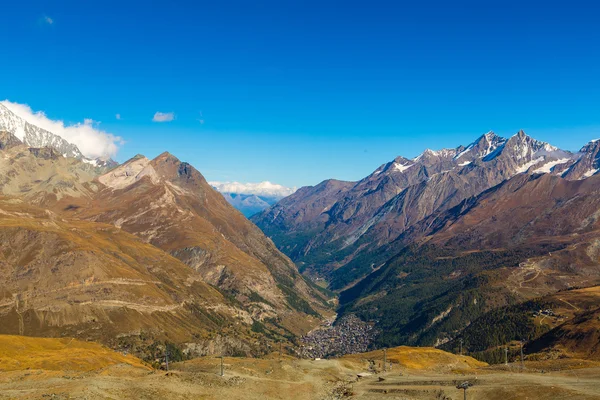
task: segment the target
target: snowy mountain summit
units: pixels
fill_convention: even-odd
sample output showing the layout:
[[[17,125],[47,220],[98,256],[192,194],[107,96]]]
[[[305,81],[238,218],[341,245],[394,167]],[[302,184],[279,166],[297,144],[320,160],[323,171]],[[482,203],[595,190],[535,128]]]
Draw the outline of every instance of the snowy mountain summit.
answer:
[[[40,127],[28,121],[8,106],[9,102],[0,102],[0,131],[5,131],[12,134],[26,145],[33,148],[39,148],[48,147],[53,149],[64,157],[75,158],[97,167],[110,167],[116,165],[116,162],[109,158],[98,158],[94,159],[86,157],[75,144],[71,143],[60,136],[54,133]]]

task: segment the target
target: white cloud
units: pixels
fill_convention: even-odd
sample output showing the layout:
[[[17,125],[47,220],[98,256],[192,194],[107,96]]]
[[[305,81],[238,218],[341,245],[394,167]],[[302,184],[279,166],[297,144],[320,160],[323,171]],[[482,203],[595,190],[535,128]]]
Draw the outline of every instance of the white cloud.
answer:
[[[121,114],[117,113],[115,116],[115,117],[117,120],[121,120]]]
[[[220,192],[225,193],[252,194],[265,196],[282,197],[288,196],[292,194],[298,189],[294,188],[291,188],[276,184],[266,181],[258,183],[223,182],[212,181],[208,183]]]
[[[154,123],[155,122],[169,122],[174,120],[176,115],[172,112],[162,113],[164,112],[156,112],[153,118]]]
[[[78,147],[84,156],[92,159],[113,157],[114,159],[120,145],[124,143],[121,138],[98,128],[101,123],[89,118],[84,119],[83,123],[77,123],[68,125],[60,120],[52,120],[47,117],[43,111],[33,111],[28,105],[16,103],[5,100],[0,103],[6,107],[19,117],[34,125],[39,127],[59,136]]]
[[[46,15],[43,18],[44,23],[48,24],[49,25],[50,25],[54,24],[54,20],[50,17]]]

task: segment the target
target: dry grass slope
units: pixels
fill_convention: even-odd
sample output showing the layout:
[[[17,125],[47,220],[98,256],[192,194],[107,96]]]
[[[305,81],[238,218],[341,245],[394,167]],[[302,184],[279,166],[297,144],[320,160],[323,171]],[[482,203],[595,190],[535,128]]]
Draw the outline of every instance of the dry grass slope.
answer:
[[[487,366],[487,364],[467,356],[461,356],[450,353],[431,347],[413,347],[401,346],[387,349],[387,361],[395,364],[399,364],[400,368],[423,371],[439,371],[444,370],[448,371],[459,370],[469,370]],[[372,352],[348,355],[341,358],[344,360],[349,360],[353,361],[366,360],[371,360],[379,362],[383,360],[383,350],[377,350]]]
[[[0,335],[0,371],[40,370],[55,371],[70,371],[85,372],[97,370],[119,364],[127,364],[134,367],[150,370],[141,360],[130,355],[126,356],[93,342],[84,342],[69,338],[54,339],[48,338],[41,338],[7,335]]]

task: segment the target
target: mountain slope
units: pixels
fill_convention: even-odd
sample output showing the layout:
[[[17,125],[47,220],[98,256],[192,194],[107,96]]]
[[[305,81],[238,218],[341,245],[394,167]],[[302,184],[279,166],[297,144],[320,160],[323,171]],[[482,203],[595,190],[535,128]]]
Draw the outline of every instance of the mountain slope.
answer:
[[[251,219],[308,273],[329,280],[331,289],[340,290],[370,272],[370,262],[356,261],[364,254],[372,253],[382,246],[392,242],[407,229],[434,212],[451,208],[466,198],[476,195],[517,174],[535,170],[563,160],[569,161],[573,155],[531,138],[521,131],[509,139],[503,139],[491,132],[484,135],[468,146],[436,151],[428,150],[412,160],[400,157],[382,166],[369,176],[342,191],[316,199],[328,202],[327,206],[310,214],[305,211],[313,206],[314,199],[302,196],[303,190]],[[304,214],[308,216],[300,219],[295,216]]]
[[[293,263],[276,249],[274,244],[263,235],[261,231],[246,219],[209,185],[197,170],[167,153],[163,153],[152,161],[139,155],[97,179],[104,187],[96,193],[91,201],[81,198],[63,198],[55,205],[54,209],[76,218],[112,224],[139,237],[179,259],[196,271],[207,282],[236,297],[238,301],[248,305],[257,319],[278,318],[290,329],[295,330],[299,327],[310,325],[311,316],[318,317],[317,311],[324,308],[324,298],[299,275]]]
[[[119,336],[139,337],[141,332],[158,339],[167,337],[175,341],[191,341],[194,334],[206,337],[211,332],[231,324],[244,311],[238,309],[219,292],[204,282],[185,265],[178,260],[111,225],[66,219],[50,211],[33,207],[18,199],[4,198],[0,202],[0,235],[3,245],[0,254],[0,270],[2,285],[0,308],[0,333],[34,336],[72,336],[115,344]]]
[[[594,285],[600,283],[600,227],[598,220],[600,182],[598,177],[577,181],[568,181],[558,176],[534,174],[517,176],[449,210],[436,213],[416,225],[387,247],[383,266],[340,296],[343,313],[355,312],[365,319],[378,321],[382,333],[378,340],[385,345],[406,341],[417,344],[441,344],[454,337],[481,315],[496,308],[514,304],[574,286]]]

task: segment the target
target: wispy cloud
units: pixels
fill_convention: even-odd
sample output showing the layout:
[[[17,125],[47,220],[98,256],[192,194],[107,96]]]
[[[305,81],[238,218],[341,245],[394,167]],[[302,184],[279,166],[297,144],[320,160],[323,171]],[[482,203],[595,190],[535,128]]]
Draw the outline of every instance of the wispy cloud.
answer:
[[[44,15],[42,19],[43,23],[50,25],[52,25],[54,24],[54,20],[50,17],[46,15]]]
[[[220,192],[225,193],[252,194],[266,196],[281,197],[285,197],[294,193],[297,189],[296,187],[292,188],[286,187],[278,184],[274,184],[268,181],[265,181],[258,183],[222,182],[216,181],[212,181],[208,183]]]
[[[156,122],[169,122],[174,120],[176,115],[172,112],[162,113],[164,112],[157,112],[154,114],[153,121]]]
[[[119,147],[125,142],[119,137],[104,131],[99,128],[100,122],[87,117],[82,123],[66,124],[60,120],[53,120],[48,118],[43,111],[33,111],[28,105],[16,103],[5,100],[0,102],[15,114],[26,121],[61,137],[67,141],[76,145],[80,150],[84,156],[94,159],[101,158],[115,157]]]
[[[117,120],[121,120],[122,118],[121,119],[121,114],[117,113],[115,116],[115,117]]]

